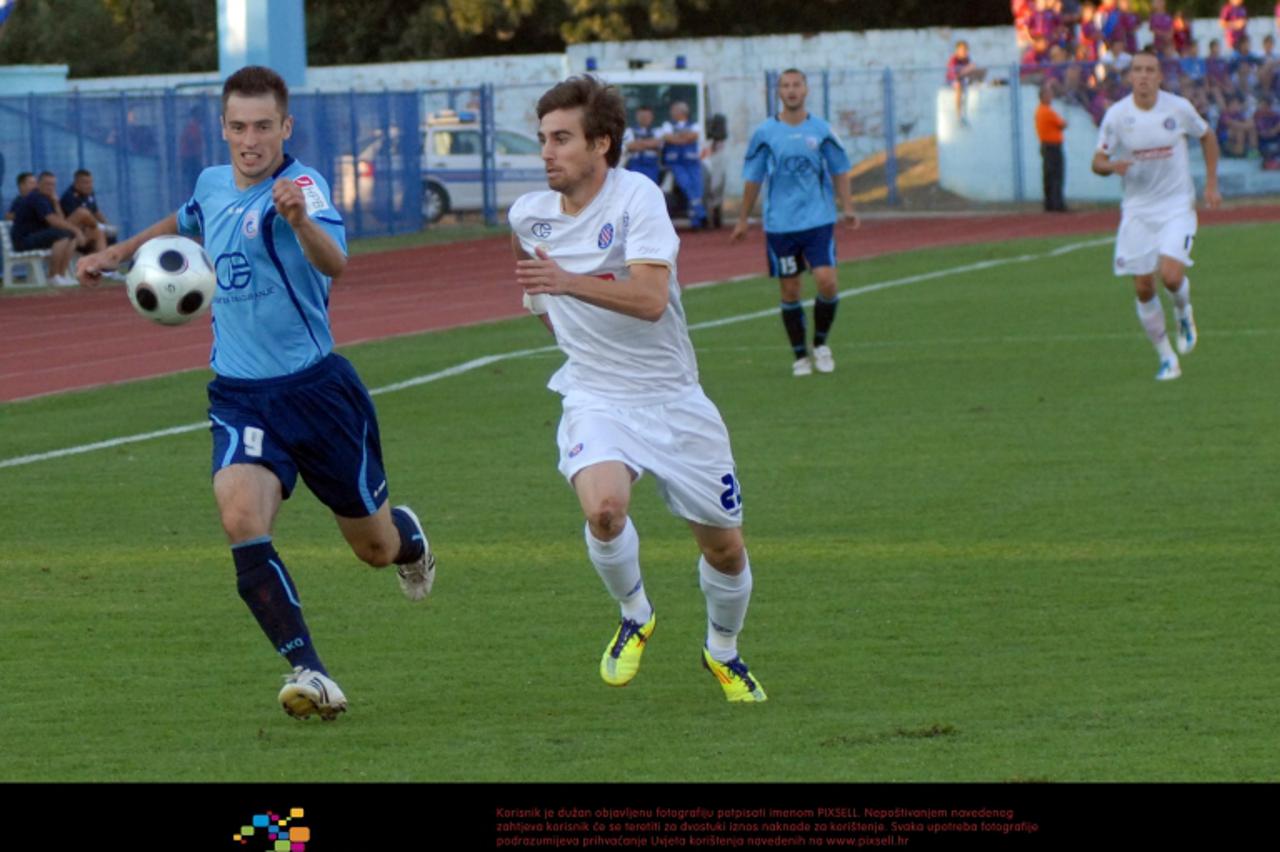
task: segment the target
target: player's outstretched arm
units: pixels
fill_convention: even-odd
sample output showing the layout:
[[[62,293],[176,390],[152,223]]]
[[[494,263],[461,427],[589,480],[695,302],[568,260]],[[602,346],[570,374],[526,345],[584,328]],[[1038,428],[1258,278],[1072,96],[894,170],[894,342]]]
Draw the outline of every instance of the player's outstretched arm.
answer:
[[[154,237],[178,234],[177,214],[171,214],[165,218],[153,224],[143,231],[100,252],[88,255],[79,261],[76,266],[76,275],[81,285],[93,287],[100,282],[102,272],[115,269],[122,263],[132,257],[143,244]]]
[[[749,219],[761,189],[761,182],[744,181],[744,188],[737,222],[730,238],[732,242],[737,242],[743,239],[749,228]]]
[[[289,178],[278,178],[273,187],[273,198],[278,214],[287,221],[298,239],[307,260],[323,275],[337,279],[345,268],[347,257],[335,241],[307,215],[305,198],[300,187]]]
[[[639,262],[629,265],[630,277],[625,281],[608,281],[592,276],[576,275],[566,272],[539,247],[536,258],[517,261],[517,280],[528,295],[569,296],[599,307],[639,319],[655,322],[663,316],[667,306],[670,269],[664,264]]]
[[[1206,204],[1212,209],[1217,209],[1221,204],[1222,199],[1218,188],[1217,171],[1219,156],[1219,149],[1215,133],[1210,128],[1200,139],[1206,170],[1204,197]]]

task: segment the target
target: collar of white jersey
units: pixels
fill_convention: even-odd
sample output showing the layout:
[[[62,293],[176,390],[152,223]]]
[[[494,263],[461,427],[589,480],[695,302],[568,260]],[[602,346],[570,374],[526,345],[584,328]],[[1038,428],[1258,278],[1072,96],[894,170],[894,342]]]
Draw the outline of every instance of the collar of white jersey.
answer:
[[[565,208],[566,197],[564,193],[557,193],[559,197],[558,207],[560,214],[573,219],[578,219],[588,212],[607,191],[611,183],[615,180],[615,175],[620,170],[616,167],[608,167],[606,178],[597,192],[588,203],[575,213],[568,212]]]

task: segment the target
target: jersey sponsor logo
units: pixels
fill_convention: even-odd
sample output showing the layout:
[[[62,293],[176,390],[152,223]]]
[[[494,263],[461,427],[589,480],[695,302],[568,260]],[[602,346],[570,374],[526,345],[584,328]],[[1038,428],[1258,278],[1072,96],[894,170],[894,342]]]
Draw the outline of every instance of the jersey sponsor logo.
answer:
[[[597,243],[597,247],[602,250],[607,248],[612,244],[614,235],[614,228],[612,223],[606,223],[601,229],[598,235]]]
[[[782,159],[782,169],[784,173],[791,175],[802,175],[807,174],[813,171],[813,166],[811,161],[808,157],[800,156],[789,156]]]
[[[582,443],[578,443],[569,451],[568,456],[569,458],[573,458],[580,454],[584,448]]]
[[[307,175],[302,175],[294,179],[294,183],[301,188],[304,188],[315,185],[314,180]]]
[[[1173,150],[1172,146],[1162,146],[1162,147],[1134,150],[1134,160],[1146,160],[1167,159],[1173,157]]]
[[[217,275],[218,288],[225,290],[237,290],[247,288],[252,280],[252,270],[249,260],[243,253],[237,252],[220,254],[215,263]]]
[[[551,237],[552,229],[550,223],[543,221],[538,221],[533,224],[531,228],[531,232],[536,238],[545,239]]]
[[[304,175],[295,181],[301,186],[306,205],[307,214],[313,214],[327,209],[329,205],[323,191],[311,179]],[[308,181],[307,185],[300,184],[303,179]]]
[[[259,225],[259,215],[257,210],[250,210],[243,220],[242,231],[244,238],[253,239],[258,235]]]
[[[1175,129],[1176,125],[1175,119],[1171,117],[1167,117],[1163,123],[1163,127],[1167,130],[1171,131]]]

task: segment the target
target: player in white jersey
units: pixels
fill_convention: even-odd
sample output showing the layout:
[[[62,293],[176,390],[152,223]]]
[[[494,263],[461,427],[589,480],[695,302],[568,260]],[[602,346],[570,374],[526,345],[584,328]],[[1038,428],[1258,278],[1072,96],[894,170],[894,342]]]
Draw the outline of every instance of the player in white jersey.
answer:
[[[575,489],[586,519],[585,537],[589,558],[621,610],[621,622],[601,657],[600,675],[607,684],[623,687],[633,679],[657,620],[641,579],[638,534],[628,515],[632,482],[648,471],[671,512],[687,521],[702,553],[698,566],[709,619],[701,663],[717,678],[728,701],[764,702],[766,693],[738,655],[737,644],[753,586],[741,529],[741,499],[728,434],[718,410],[701,389],[676,277],[677,239],[660,188],[643,175],[618,168],[626,113],[618,91],[590,77],[578,77],[553,86],[538,102],[539,136],[550,190],[523,195],[510,209],[517,278],[531,311],[541,314],[568,359],[548,384],[563,396],[563,414],[559,427],[560,471]]]
[[[1213,209],[1222,203],[1217,184],[1218,145],[1213,131],[1186,99],[1159,89],[1163,74],[1156,54],[1144,51],[1134,57],[1130,70],[1133,93],[1109,107],[1103,119],[1091,170],[1100,175],[1120,174],[1123,179],[1122,216],[1115,247],[1114,271],[1117,276],[1134,276],[1138,316],[1161,361],[1156,380],[1174,380],[1181,375],[1180,361],[1167,337],[1164,309],[1157,295],[1156,275],[1173,297],[1177,327],[1177,353],[1187,354],[1195,348],[1197,336],[1185,267],[1192,265],[1190,253],[1197,227],[1195,187],[1190,176],[1186,137],[1199,138],[1206,166],[1205,201]]]

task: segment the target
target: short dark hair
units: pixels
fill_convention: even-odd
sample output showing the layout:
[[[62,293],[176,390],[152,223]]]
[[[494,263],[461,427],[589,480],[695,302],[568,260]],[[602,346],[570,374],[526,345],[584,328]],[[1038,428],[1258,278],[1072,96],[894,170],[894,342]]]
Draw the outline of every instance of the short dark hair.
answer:
[[[779,81],[782,76],[789,74],[797,74],[807,83],[807,77],[804,72],[797,68],[792,67],[784,70],[779,74]]]
[[[225,82],[222,93],[222,105],[224,113],[230,95],[237,94],[250,97],[270,94],[274,96],[283,117],[288,115],[289,94],[287,84],[274,70],[264,66],[246,66],[233,73]]]
[[[43,180],[47,177],[56,177],[55,173],[45,170],[40,173],[37,180]]]
[[[627,125],[625,106],[621,94],[615,87],[607,85],[589,74],[569,78],[554,86],[542,95],[535,110],[540,121],[548,113],[563,109],[581,108],[583,132],[588,144],[605,136],[611,141],[606,156],[606,161],[611,168],[619,164],[621,156],[621,141]]]
[[[27,178],[34,177],[33,173],[29,172],[19,172],[16,177],[16,185],[20,188]]]
[[[78,179],[82,177],[92,177],[92,173],[88,170],[84,168],[79,168],[74,172],[73,179]]]

